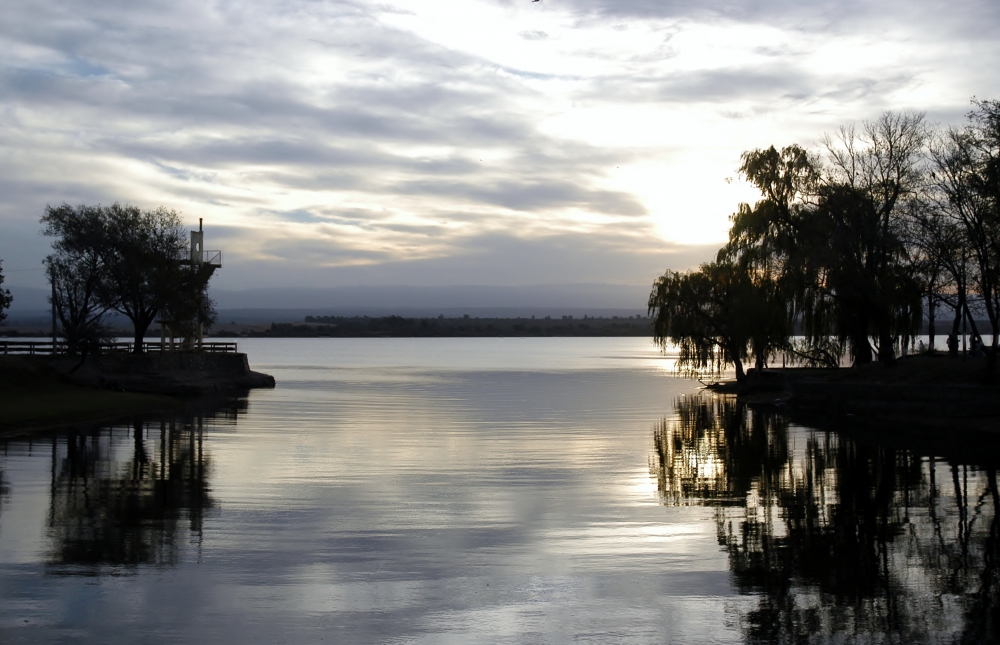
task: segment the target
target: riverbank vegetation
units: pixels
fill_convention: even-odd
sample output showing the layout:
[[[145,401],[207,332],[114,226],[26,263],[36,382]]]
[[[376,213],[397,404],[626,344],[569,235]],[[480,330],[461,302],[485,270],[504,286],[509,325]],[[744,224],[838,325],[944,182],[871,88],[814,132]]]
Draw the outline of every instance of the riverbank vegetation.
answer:
[[[877,361],[887,365],[906,354],[925,321],[933,348],[938,311],[944,311],[950,323],[948,346],[955,353],[961,325],[969,323],[974,344],[985,349],[989,374],[995,371],[1000,331],[1000,101],[975,101],[964,127],[931,128],[921,114],[886,112],[875,120],[849,126],[823,138],[821,153],[796,145],[747,151],[741,156],[740,175],[759,190],[763,198],[752,205],[741,203],[733,217],[728,241],[714,261],[688,272],[668,271],[655,282],[648,303],[655,339],[663,347],[672,342],[680,348],[680,365],[692,371],[718,371],[731,364],[741,381],[748,363],[759,369],[781,354],[804,365],[838,367],[846,357],[856,365]],[[976,317],[988,319],[989,329],[978,329]]]
[[[156,395],[120,392],[77,385],[69,382],[42,357],[26,356],[0,356],[0,433],[6,434],[69,424],[94,422],[175,407],[180,403],[177,399]]]

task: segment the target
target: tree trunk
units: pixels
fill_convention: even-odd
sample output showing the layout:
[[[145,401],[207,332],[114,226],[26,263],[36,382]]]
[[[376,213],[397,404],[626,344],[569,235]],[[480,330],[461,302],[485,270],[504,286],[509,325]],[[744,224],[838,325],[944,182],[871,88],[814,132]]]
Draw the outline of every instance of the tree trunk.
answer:
[[[998,345],[998,339],[1000,339],[1000,324],[998,324],[998,313],[995,300],[990,299],[986,301],[987,311],[991,328],[991,336],[992,344],[990,348],[985,348],[987,359],[987,379],[992,381],[996,369],[997,353],[1000,348]]]
[[[935,315],[933,294],[930,290],[928,293],[928,344],[927,353],[933,353],[934,349],[935,331]]]
[[[965,314],[972,329],[973,337],[977,339],[981,348],[985,346],[981,335],[978,330],[978,328],[967,306],[965,308]]]
[[[155,319],[155,311],[151,314],[141,314],[131,319],[134,327],[134,338],[133,353],[138,354],[144,353],[143,346],[145,334]]]
[[[955,310],[955,315],[952,326],[951,338],[955,340],[949,346],[949,353],[952,357],[958,355],[959,342],[958,340],[961,330],[961,323],[963,315],[964,303],[964,291],[960,286],[958,294],[958,301]]]
[[[735,368],[737,381],[740,382],[746,379],[746,375],[743,366],[742,361],[738,357],[734,357],[733,361]]]
[[[144,337],[146,329],[140,329],[140,325],[134,322],[134,335],[133,354],[143,354],[143,347]]]
[[[879,335],[879,339],[878,358],[879,362],[890,366],[895,360],[894,344],[891,334],[885,331],[881,331]]]
[[[868,364],[872,362],[872,349],[867,335],[857,334],[852,340],[852,348],[854,356],[854,365]]]

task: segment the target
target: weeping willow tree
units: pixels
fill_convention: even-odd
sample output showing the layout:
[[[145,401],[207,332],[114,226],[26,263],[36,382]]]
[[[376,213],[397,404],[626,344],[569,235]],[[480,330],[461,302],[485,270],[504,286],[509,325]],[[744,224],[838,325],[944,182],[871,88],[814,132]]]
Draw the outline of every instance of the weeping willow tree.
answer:
[[[655,283],[648,307],[656,314],[654,337],[663,347],[669,341],[680,346],[682,367],[695,371],[735,365],[738,380],[744,376],[742,363],[752,356],[758,369],[777,351],[793,351],[807,363],[836,367],[847,352],[856,363],[890,362],[920,327],[924,286],[921,281],[919,250],[907,235],[912,214],[919,204],[925,173],[922,154],[927,137],[922,115],[886,113],[857,130],[847,126],[825,141],[826,163],[797,145],[744,152],[739,174],[760,191],[763,198],[752,205],[743,203],[733,215],[729,239],[715,261],[687,274],[668,272]],[[793,343],[792,333],[798,325],[804,337]]]
[[[648,305],[649,311],[653,316],[654,339],[663,349],[671,342],[680,349],[679,366],[690,373],[707,372],[717,374],[730,365],[734,366],[737,379],[742,381],[746,375],[744,363],[752,357],[757,368],[764,367],[768,356],[783,345],[788,335],[788,320],[778,287],[764,274],[751,272],[747,266],[729,261],[722,253],[715,262],[704,264],[697,270],[684,273],[668,271],[654,283]]]
[[[707,371],[717,372],[733,364],[738,381],[745,377],[743,362],[753,358],[755,369],[763,368],[775,353],[791,349],[795,296],[804,291],[805,279],[799,272],[806,258],[800,255],[796,240],[800,233],[802,212],[807,205],[802,198],[818,181],[818,172],[812,158],[799,146],[791,146],[778,151],[774,148],[744,152],[740,173],[760,190],[764,198],[754,205],[742,204],[732,218],[733,223],[728,244],[719,251],[716,261],[689,273],[666,272],[654,285],[649,301],[649,310],[654,316],[654,340],[665,348],[668,342],[680,347],[680,367],[690,372]]]

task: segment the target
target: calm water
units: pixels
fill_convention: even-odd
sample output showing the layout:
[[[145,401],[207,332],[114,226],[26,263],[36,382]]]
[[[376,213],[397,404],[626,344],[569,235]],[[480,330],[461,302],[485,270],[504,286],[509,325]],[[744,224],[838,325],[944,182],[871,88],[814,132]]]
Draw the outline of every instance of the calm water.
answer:
[[[0,642],[465,643],[992,642],[1000,618],[1000,553],[994,447],[952,454],[948,443],[914,444],[904,431],[878,442],[850,427],[839,432],[802,427],[779,414],[748,409],[727,398],[699,395],[645,339],[277,339],[240,342],[255,368],[276,375],[279,388],[180,414],[7,442],[0,453]]]

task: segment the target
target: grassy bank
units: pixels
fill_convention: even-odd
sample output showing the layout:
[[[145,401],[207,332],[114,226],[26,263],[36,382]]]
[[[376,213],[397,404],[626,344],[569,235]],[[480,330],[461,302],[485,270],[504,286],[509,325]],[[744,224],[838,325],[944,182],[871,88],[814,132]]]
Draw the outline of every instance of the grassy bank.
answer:
[[[832,420],[839,424],[850,418],[850,425],[904,426],[943,430],[974,429],[1000,431],[1000,379],[987,373],[985,357],[951,357],[945,354],[909,356],[888,366],[877,363],[850,368],[828,369],[788,368],[749,373],[746,379],[738,383],[731,381],[710,386],[713,390],[738,394],[750,405],[787,405],[800,417],[810,420],[810,424],[822,426],[824,420]]]
[[[140,413],[175,407],[180,403],[174,398],[155,395],[115,392],[66,383],[44,357],[16,356],[0,356],[0,433],[9,434],[76,423],[96,422]]]

